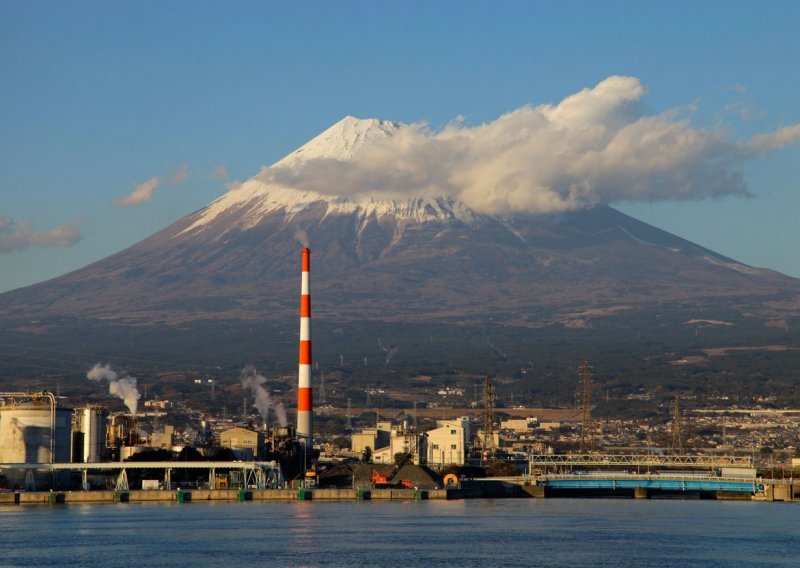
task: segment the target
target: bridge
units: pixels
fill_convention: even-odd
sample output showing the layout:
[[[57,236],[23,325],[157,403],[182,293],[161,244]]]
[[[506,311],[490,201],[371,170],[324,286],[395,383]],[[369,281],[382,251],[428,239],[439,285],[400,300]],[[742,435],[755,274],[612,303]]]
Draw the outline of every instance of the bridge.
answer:
[[[163,484],[165,489],[171,489],[171,472],[176,469],[207,469],[209,482],[213,483],[217,470],[231,470],[240,471],[245,486],[253,486],[259,489],[276,488],[283,484],[283,478],[279,465],[274,461],[267,462],[219,461],[155,461],[153,462],[110,462],[88,463],[0,463],[0,473],[10,470],[22,470],[26,471],[25,486],[26,491],[35,491],[34,472],[44,472],[52,474],[64,471],[81,472],[83,490],[89,490],[88,477],[89,472],[113,472],[118,471],[115,490],[120,491],[129,491],[127,471],[136,469],[143,470],[163,469]]]
[[[583,454],[534,454],[529,456],[529,471],[533,471],[537,468],[571,469],[577,467],[587,467],[644,468],[666,469],[670,468],[715,470],[725,468],[753,468],[753,459],[748,456],[681,455],[637,454],[598,454],[587,453]]]
[[[506,480],[507,482],[524,486],[529,493],[542,497],[546,494],[608,492],[632,493],[637,497],[643,498],[659,492],[682,493],[747,494],[755,496],[765,493],[765,483],[757,478],[752,458],[747,456],[683,455],[640,454],[609,454],[586,453],[557,455],[545,454],[528,456],[528,476]]]
[[[764,490],[764,485],[755,479],[725,478],[707,475],[688,476],[684,475],[671,475],[590,473],[578,475],[574,474],[548,475],[536,477],[536,485],[553,490],[631,490],[681,492],[722,492],[755,494]]]

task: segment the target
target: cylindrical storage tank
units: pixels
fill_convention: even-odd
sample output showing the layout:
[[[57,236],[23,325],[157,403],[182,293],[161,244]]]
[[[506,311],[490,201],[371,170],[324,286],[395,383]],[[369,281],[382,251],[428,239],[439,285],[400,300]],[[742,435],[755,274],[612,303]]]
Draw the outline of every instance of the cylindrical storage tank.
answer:
[[[0,463],[70,463],[72,434],[71,435],[72,409],[52,407],[49,400],[37,400],[21,402],[10,402],[0,407]]]
[[[86,407],[77,410],[80,415],[80,431],[84,434],[83,439],[83,449],[82,453],[83,461],[87,463],[94,463],[102,461],[105,455],[106,439],[106,413],[105,409],[94,407]]]

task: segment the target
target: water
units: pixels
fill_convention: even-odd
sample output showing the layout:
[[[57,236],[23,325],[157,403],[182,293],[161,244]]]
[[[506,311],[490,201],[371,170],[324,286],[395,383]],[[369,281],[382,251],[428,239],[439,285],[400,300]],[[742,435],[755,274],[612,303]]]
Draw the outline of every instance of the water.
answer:
[[[738,502],[634,500],[524,499],[408,502],[293,502],[106,504],[55,506],[9,506],[0,508],[0,567],[113,567],[185,566],[194,568],[254,566],[394,566],[406,568],[445,566],[477,566],[664,567],[799,566],[800,562],[800,508],[797,504]]]

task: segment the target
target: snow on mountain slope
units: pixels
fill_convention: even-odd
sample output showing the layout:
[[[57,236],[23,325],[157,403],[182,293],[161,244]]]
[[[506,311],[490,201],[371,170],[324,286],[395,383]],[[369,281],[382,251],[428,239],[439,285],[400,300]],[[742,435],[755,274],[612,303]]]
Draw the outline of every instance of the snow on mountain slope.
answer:
[[[221,229],[223,233],[231,229],[246,230],[254,227],[268,214],[282,210],[287,221],[301,211],[318,204],[326,206],[325,215],[354,215],[358,229],[362,230],[370,219],[390,216],[396,219],[421,223],[431,221],[459,221],[473,225],[482,217],[456,200],[447,197],[400,200],[368,198],[355,199],[318,193],[266,182],[257,176],[219,198],[197,214],[196,220],[182,231],[182,235],[204,230],[214,225],[215,221],[230,213],[236,213],[236,222]],[[361,120],[348,116],[271,166],[271,168],[282,167],[302,168],[303,162],[313,159],[334,159],[344,161],[350,160],[363,147],[393,135],[406,125],[398,122],[371,119]]]
[[[175,236],[181,238],[204,234],[214,240],[219,239],[233,231],[247,231],[260,225],[267,217],[283,219],[283,223],[290,223],[300,213],[314,209],[313,218],[320,222],[333,217],[350,217],[357,235],[361,235],[371,222],[389,218],[396,223],[394,238],[398,237],[407,225],[434,222],[447,224],[458,222],[473,228],[496,222],[523,244],[527,238],[515,229],[513,220],[478,213],[452,197],[398,199],[339,196],[286,186],[274,181],[275,177],[258,174],[195,214],[188,224]],[[399,122],[370,119],[362,120],[347,116],[299,148],[266,169],[279,168],[302,169],[307,161],[317,159],[350,161],[363,149],[394,136],[407,126]],[[613,238],[614,231],[642,245],[695,255],[717,265],[744,272],[752,269],[673,236],[625,217],[615,220],[608,218],[603,207],[581,216],[584,224],[578,230],[593,238]]]
[[[310,159],[325,158],[343,160],[349,160],[364,146],[392,136],[406,125],[399,122],[374,119],[358,119],[351,116],[347,116],[302,146],[277,162],[272,167],[297,166]]]

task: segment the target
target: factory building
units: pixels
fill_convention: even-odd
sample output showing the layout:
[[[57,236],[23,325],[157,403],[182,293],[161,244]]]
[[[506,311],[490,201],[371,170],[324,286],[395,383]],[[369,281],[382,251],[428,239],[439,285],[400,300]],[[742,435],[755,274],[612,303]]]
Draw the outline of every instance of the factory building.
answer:
[[[538,423],[538,419],[535,417],[527,417],[529,418],[517,419],[513,419],[501,420],[500,425],[500,430],[505,430],[520,434],[528,432],[537,427]]]
[[[170,450],[173,448],[174,436],[174,426],[165,426],[162,432],[153,432],[151,435],[151,447],[159,449],[166,449]]]
[[[362,454],[367,447],[374,451],[377,448],[384,448],[390,445],[391,431],[391,425],[387,422],[379,422],[377,428],[365,428],[360,432],[351,434],[351,452]]]
[[[401,453],[406,454],[410,453],[414,455],[408,463],[420,465],[425,463],[426,453],[426,436],[403,426],[399,426],[390,432],[388,445],[374,449],[372,455],[373,462],[377,464],[390,464],[394,463],[394,456]]]
[[[264,453],[265,445],[265,440],[263,432],[257,432],[243,428],[235,427],[220,433],[220,447],[232,450],[236,458],[242,460],[253,460]]]
[[[432,467],[437,468],[452,464],[461,465],[465,463],[467,443],[470,435],[470,425],[467,416],[454,420],[437,421],[437,428],[427,432],[427,464]]]

